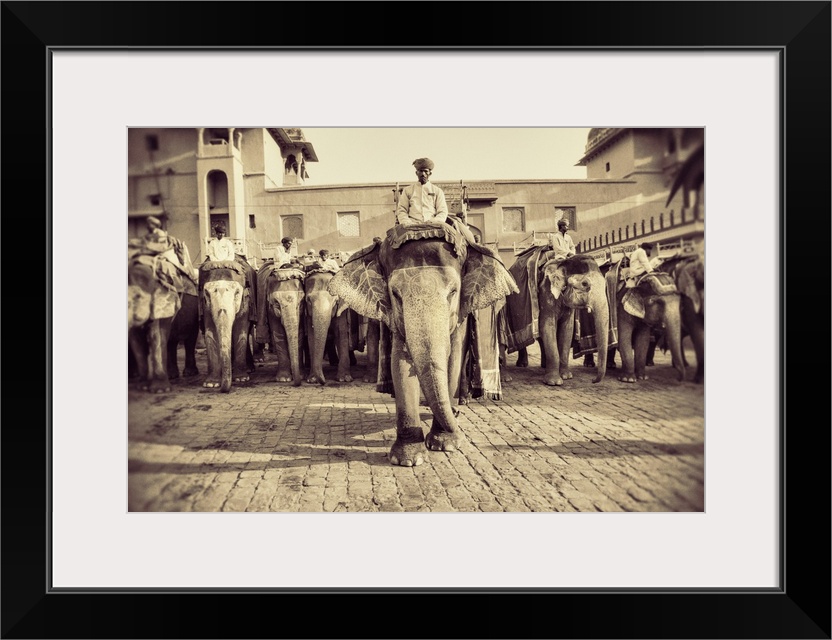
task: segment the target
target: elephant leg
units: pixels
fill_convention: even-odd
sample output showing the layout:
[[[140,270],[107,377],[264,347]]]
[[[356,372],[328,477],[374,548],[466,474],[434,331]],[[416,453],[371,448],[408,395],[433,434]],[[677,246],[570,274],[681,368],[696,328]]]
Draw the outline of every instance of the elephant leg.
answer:
[[[587,353],[584,357],[583,366],[590,368],[590,367],[595,368],[595,361],[593,353]]]
[[[169,379],[173,380],[179,378],[180,374],[178,366],[178,348],[179,342],[178,337],[172,335],[169,339],[166,348],[167,368]]]
[[[250,380],[248,365],[251,357],[251,353],[249,345],[248,326],[249,322],[247,316],[247,312],[241,317],[237,317],[234,322],[232,329],[232,380],[235,382],[246,382]]]
[[[171,388],[167,372],[167,345],[171,322],[170,317],[150,322],[148,327],[149,373],[148,390],[155,393],[168,392]]]
[[[638,380],[647,380],[646,369],[646,365],[651,343],[651,331],[649,327],[645,326],[639,326],[635,329],[633,340],[635,355],[635,375]],[[653,348],[655,348],[655,342],[653,342]]]
[[[379,338],[380,338],[378,321],[371,321],[368,324],[366,343],[367,345],[367,367],[363,382],[376,382],[378,377]]]
[[[633,343],[633,318],[623,310],[623,307],[619,306],[618,311],[619,338],[618,347],[622,361],[622,370],[618,378],[621,382],[632,383],[636,383]]]
[[[198,329],[195,323],[193,329],[189,330],[184,337],[183,342],[185,354],[185,365],[182,374],[185,377],[190,377],[197,376],[199,373],[195,357],[196,345],[198,337]]]
[[[569,369],[569,360],[571,348],[571,343],[574,331],[574,310],[566,309],[565,316],[561,318],[558,324],[558,341],[559,369],[560,377],[564,380],[572,379],[573,375]]]
[[[277,365],[276,382],[292,382],[291,369],[289,355],[289,347],[286,333],[279,318],[270,313],[269,318],[271,347],[277,360]]]
[[[645,366],[654,366],[654,358],[655,352],[657,345],[657,341],[654,335],[651,335],[651,332],[648,332],[649,340],[646,352],[645,362]]]
[[[351,348],[350,342],[349,311],[345,311],[339,316],[333,319],[335,326],[335,333],[337,341],[338,363],[337,378],[339,382],[351,382],[352,380],[350,365],[354,363],[355,357]]]
[[[148,340],[146,327],[137,327],[129,330],[128,335],[130,350],[133,356],[137,377],[141,384],[142,388],[146,388],[149,379],[148,360]]]
[[[503,383],[514,381],[507,369],[507,360],[506,345],[500,343],[499,347],[500,351],[499,363],[500,371],[500,378]]]
[[[541,337],[540,336],[537,340],[540,350],[541,362],[540,367],[546,369],[548,365],[547,354]]]
[[[524,367],[522,368],[528,367],[528,353],[527,348],[523,347],[518,350],[518,357],[515,366],[520,367]]]
[[[552,304],[541,304],[540,323],[541,359],[542,361],[544,354],[551,354],[546,360],[546,368],[543,380],[544,384],[551,386],[563,386],[563,380],[560,371],[560,350],[557,343],[560,331],[558,320]]]
[[[392,465],[415,466],[424,462],[424,436],[419,411],[420,387],[415,367],[409,354],[404,350],[404,341],[395,334],[392,338],[391,369],[395,394],[397,420],[396,433],[397,437],[388,454]]]
[[[607,356],[607,369],[616,369],[617,367],[615,360],[616,347],[612,347],[608,349]]]
[[[250,328],[250,332],[253,342],[252,347],[253,359],[254,363],[265,363],[265,345],[259,342],[254,339],[255,333],[255,327],[252,325]]]

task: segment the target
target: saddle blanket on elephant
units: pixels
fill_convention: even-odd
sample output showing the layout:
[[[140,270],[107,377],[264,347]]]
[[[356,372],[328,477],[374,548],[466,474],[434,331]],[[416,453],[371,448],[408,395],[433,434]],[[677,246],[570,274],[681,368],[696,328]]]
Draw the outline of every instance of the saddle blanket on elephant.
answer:
[[[504,303],[492,305],[474,312],[469,317],[465,364],[465,377],[468,382],[468,390],[461,389],[459,393],[470,392],[472,398],[485,397],[492,400],[502,400],[499,357],[500,353],[500,337],[505,335],[505,330],[499,327],[504,320]]]
[[[268,344],[271,339],[269,329],[267,309],[268,304],[267,293],[268,289],[267,282],[271,278],[281,281],[295,279],[299,281],[302,289],[306,274],[302,268],[289,267],[288,263],[280,266],[267,262],[260,267],[256,274],[256,290],[261,293],[256,299],[256,315],[254,320],[256,324],[255,341],[261,344]]]
[[[155,279],[165,288],[180,294],[185,293],[196,294],[195,283],[192,276],[184,271],[178,261],[174,262],[166,252],[154,255],[135,253],[129,256],[128,267],[133,264],[144,264],[152,269]]]
[[[443,222],[426,222],[412,225],[396,225],[387,231],[387,240],[393,249],[397,249],[407,241],[434,238],[439,238],[454,246],[455,255],[463,255],[468,244],[463,234],[456,229],[450,224]]]
[[[507,325],[506,346],[509,354],[534,343],[539,336],[539,317],[538,286],[541,269],[551,256],[552,252],[547,247],[533,246],[517,256],[515,261],[509,269],[519,289],[519,293],[510,293],[506,299],[506,313]]]

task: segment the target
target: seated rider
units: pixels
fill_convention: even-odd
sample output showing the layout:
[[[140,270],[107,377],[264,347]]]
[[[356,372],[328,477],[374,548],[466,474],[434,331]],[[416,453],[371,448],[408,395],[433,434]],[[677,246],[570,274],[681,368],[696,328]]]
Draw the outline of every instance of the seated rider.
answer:
[[[330,254],[329,250],[325,249],[321,249],[319,252],[320,259],[319,262],[324,269],[328,269],[336,272],[341,269],[337,262]]]
[[[654,269],[653,264],[648,255],[648,251],[652,250],[652,244],[644,242],[639,245],[629,256],[629,270],[626,281],[626,288],[634,288],[638,279],[643,275],[647,273],[652,273]]]
[[[214,226],[215,237],[208,240],[206,252],[206,260],[213,261],[225,261],[234,260],[236,251],[234,244],[229,238],[225,237],[226,228],[224,223],[220,222]]]
[[[418,158],[412,163],[415,168],[418,181],[405,187],[398,201],[396,212],[397,225],[410,226],[427,222],[442,222],[450,224],[449,219],[449,212],[444,191],[429,180],[435,166],[433,161],[428,158]],[[455,226],[460,230],[470,244],[474,243],[473,235],[461,219],[457,218],[462,223]]]
[[[576,255],[576,247],[572,237],[568,235],[569,227],[569,220],[562,218],[557,222],[558,232],[551,237],[551,247],[555,254],[553,259],[557,262],[561,262],[570,257]]]

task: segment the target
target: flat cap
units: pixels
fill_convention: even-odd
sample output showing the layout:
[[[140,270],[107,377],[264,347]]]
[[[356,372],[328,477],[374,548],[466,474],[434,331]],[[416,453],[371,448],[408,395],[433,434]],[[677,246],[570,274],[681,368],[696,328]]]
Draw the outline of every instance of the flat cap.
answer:
[[[413,163],[417,170],[424,169],[433,170],[435,165],[433,161],[428,158],[417,158]]]

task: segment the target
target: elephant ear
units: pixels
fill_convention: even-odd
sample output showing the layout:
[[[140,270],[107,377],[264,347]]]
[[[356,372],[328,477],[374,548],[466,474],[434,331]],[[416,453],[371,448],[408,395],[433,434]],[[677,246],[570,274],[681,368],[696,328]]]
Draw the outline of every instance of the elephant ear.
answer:
[[[555,299],[558,299],[566,285],[567,280],[566,271],[560,264],[550,260],[543,268],[543,277],[549,281],[552,293]]]
[[[347,262],[342,268],[330,281],[327,286],[328,293],[342,300],[346,306],[353,309],[359,314],[366,317],[382,321],[389,326],[390,304],[386,278],[382,274],[378,260],[378,250],[376,246],[374,250],[363,252]]]
[[[463,320],[471,313],[480,309],[487,307],[513,293],[519,293],[519,289],[514,279],[498,257],[489,248],[470,245],[464,267],[460,305],[459,319]]]

